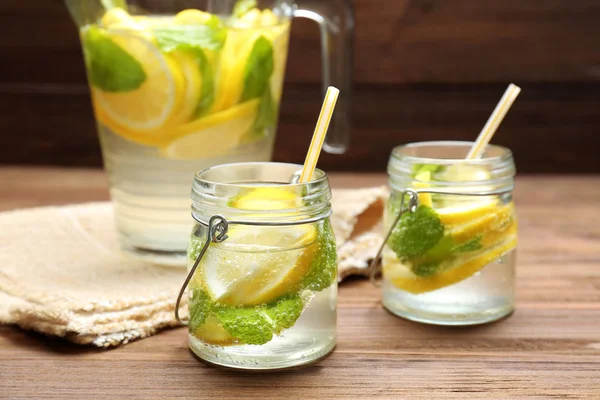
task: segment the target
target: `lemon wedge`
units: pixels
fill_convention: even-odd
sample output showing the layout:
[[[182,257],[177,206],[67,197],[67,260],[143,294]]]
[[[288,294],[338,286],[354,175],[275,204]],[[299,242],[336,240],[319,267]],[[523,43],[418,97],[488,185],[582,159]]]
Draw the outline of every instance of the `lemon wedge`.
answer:
[[[240,144],[243,137],[250,129],[255,120],[260,100],[255,99],[215,114],[166,130],[164,134],[176,138],[164,146],[161,151],[165,157],[173,159],[194,159],[204,157],[215,157],[225,154],[230,150]]]

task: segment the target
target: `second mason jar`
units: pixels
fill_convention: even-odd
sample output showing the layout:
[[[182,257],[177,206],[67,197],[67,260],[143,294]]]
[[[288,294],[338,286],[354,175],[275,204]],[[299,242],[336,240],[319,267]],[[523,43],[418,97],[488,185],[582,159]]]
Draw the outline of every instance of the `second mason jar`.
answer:
[[[307,183],[289,183],[302,166],[282,163],[240,163],[221,165],[203,170],[196,175],[192,190],[194,226],[188,253],[189,268],[193,267],[206,243],[211,225],[215,239],[208,247],[189,283],[189,341],[192,351],[201,358],[212,363],[229,367],[249,369],[269,369],[284,368],[313,362],[329,353],[335,346],[337,286],[337,261],[335,239],[329,220],[331,193],[326,174],[319,170],[315,171],[315,179]]]
[[[517,237],[517,220],[512,198],[515,170],[511,151],[503,147],[490,145],[481,159],[464,160],[472,144],[468,142],[421,142],[398,147],[393,150],[388,166],[391,194],[385,216],[386,229],[392,231],[383,252],[383,304],[392,313],[415,321],[445,325],[468,325],[489,322],[510,314],[514,308],[515,272]],[[418,206],[410,210],[411,196],[418,197]],[[401,208],[407,211],[397,220]]]

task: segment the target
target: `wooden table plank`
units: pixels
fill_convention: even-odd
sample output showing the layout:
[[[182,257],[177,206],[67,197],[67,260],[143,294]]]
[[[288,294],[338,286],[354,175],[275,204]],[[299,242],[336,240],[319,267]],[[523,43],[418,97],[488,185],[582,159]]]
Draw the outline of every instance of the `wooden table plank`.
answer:
[[[515,195],[520,222],[517,311],[507,319],[488,325],[460,328],[436,327],[405,321],[382,309],[378,290],[364,280],[352,279],[341,284],[339,295],[338,344],[333,354],[317,365],[291,371],[263,374],[239,373],[208,366],[197,361],[188,350],[185,329],[173,329],[113,350],[91,349],[10,327],[0,327],[0,398],[20,399],[47,398],[239,398],[368,398],[487,399],[526,398],[597,399],[600,395],[600,254],[598,248],[600,212],[597,207],[600,196],[600,176],[532,177],[518,178]],[[101,171],[28,168],[0,168],[0,210],[35,206],[107,199],[106,180]],[[335,187],[354,187],[381,184],[386,180],[382,174],[334,174],[330,180]]]

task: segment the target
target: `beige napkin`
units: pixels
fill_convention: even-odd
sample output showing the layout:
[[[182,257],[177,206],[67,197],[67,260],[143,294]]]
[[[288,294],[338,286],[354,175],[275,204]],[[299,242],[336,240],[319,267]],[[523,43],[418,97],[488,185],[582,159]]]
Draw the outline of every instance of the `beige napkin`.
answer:
[[[110,203],[91,203],[87,204],[18,210],[0,213],[0,323],[14,324],[50,335],[60,336],[77,343],[105,347],[121,344],[154,334],[159,329],[178,325],[173,316],[174,305],[178,291],[185,277],[185,269],[153,265],[130,257],[119,251]],[[384,188],[334,190],[332,204],[334,212],[331,218],[338,244],[341,280],[350,274],[364,273],[368,260],[373,257],[380,239],[378,229],[385,192]]]

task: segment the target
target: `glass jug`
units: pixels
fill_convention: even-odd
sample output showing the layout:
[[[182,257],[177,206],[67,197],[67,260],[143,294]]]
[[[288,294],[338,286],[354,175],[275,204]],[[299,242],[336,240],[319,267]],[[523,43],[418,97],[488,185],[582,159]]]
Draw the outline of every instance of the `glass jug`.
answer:
[[[213,165],[249,161],[269,161],[272,154],[284,78],[291,21],[293,17],[308,18],[318,23],[321,34],[323,65],[323,87],[337,86],[341,93],[324,149],[330,153],[343,153],[348,144],[351,79],[353,16],[350,2],[342,0],[321,1],[317,0],[174,0],[64,0],[79,29],[94,111],[122,248],[158,263],[184,265],[190,229],[189,214],[189,188],[196,171]]]

